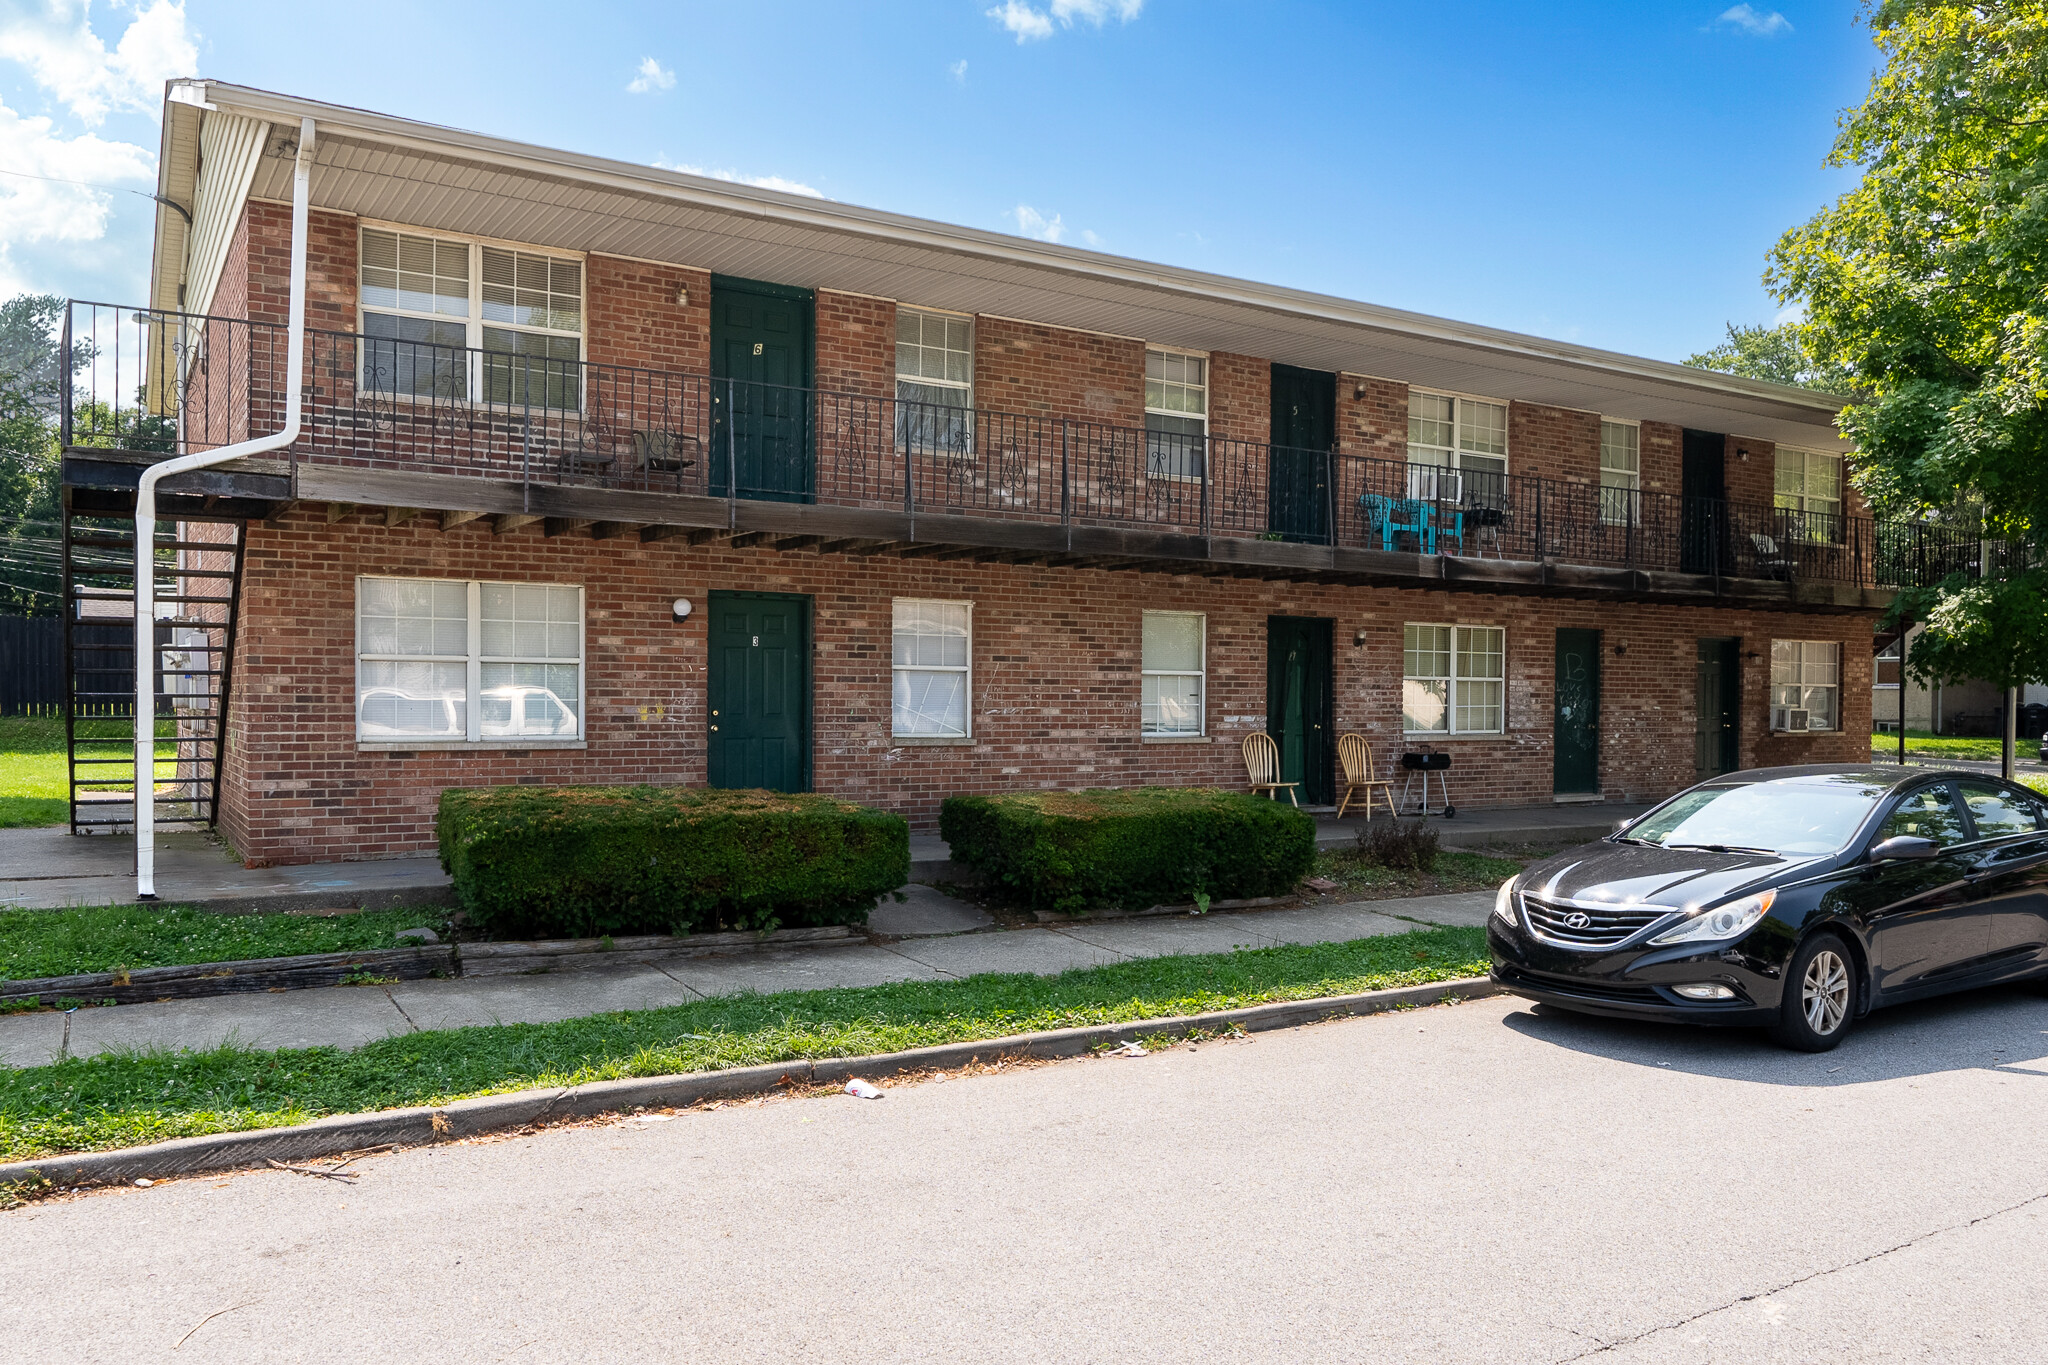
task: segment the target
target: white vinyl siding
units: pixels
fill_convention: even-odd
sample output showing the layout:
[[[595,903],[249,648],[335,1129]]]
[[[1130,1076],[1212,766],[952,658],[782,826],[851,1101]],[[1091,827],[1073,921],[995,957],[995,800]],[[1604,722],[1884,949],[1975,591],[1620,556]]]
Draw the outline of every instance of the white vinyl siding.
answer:
[[[1145,390],[1147,443],[1147,474],[1152,477],[1198,479],[1204,478],[1207,425],[1207,358],[1186,353],[1149,349],[1147,353]]]
[[[892,734],[902,738],[968,738],[971,734],[971,602],[897,598],[892,606]]]
[[[1601,426],[1600,501],[1600,521],[1608,525],[1631,525],[1640,521],[1640,429],[1636,424],[1603,420]]]
[[[1403,731],[1413,734],[1456,734],[1501,733],[1504,728],[1504,628],[1411,623],[1404,630]]]
[[[1142,734],[1149,736],[1199,736],[1205,733],[1205,682],[1206,617],[1202,613],[1146,611],[1142,619],[1141,660],[1142,686],[1141,716]]]
[[[1508,465],[1507,404],[1411,389],[1409,397],[1408,458],[1411,496],[1460,501],[1470,504],[1499,505],[1504,495]],[[1437,471],[1457,471],[1458,478],[1446,481]]]
[[[357,739],[364,741],[468,741],[580,738],[583,707],[583,605],[581,588],[564,585],[362,577],[357,582]]]
[[[581,260],[467,240],[365,226],[360,229],[359,300],[363,347],[361,385],[366,391],[554,409],[580,408],[585,302]]]
[[[1771,706],[1774,717],[1782,710],[1799,709],[1808,713],[1806,731],[1832,731],[1840,728],[1840,646],[1838,642],[1786,640],[1771,641]]]
[[[897,313],[896,377],[897,412],[896,429],[899,448],[962,454],[972,447],[973,368],[971,318],[899,306]]]
[[[1802,451],[1780,447],[1775,454],[1774,506],[1790,522],[1789,533],[1792,539],[1825,543],[1841,541],[1843,461],[1839,455]]]

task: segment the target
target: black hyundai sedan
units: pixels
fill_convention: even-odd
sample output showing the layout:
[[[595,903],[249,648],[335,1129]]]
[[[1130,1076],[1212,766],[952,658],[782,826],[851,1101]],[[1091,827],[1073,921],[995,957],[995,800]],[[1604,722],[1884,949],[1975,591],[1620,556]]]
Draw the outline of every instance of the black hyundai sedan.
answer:
[[[1767,1027],[1786,1046],[1815,1052],[1832,1048],[1870,1008],[1996,982],[2048,979],[2048,803],[2026,788],[1978,774],[1924,769],[1815,766],[1753,770],[1713,779],[1678,794],[1604,839],[1534,864],[1500,888],[1488,927],[1494,978],[1515,994],[1573,1010],[1624,1017]]]

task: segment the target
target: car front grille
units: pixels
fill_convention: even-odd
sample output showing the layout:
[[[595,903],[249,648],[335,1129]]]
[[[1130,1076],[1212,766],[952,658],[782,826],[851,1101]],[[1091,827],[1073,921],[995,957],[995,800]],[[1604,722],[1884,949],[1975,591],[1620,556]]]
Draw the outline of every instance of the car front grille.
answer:
[[[1525,893],[1521,899],[1529,924],[1538,937],[1568,947],[1590,949],[1611,947],[1624,942],[1671,912],[1666,907],[1607,907],[1551,901]],[[1575,916],[1584,916],[1584,924],[1572,922]]]

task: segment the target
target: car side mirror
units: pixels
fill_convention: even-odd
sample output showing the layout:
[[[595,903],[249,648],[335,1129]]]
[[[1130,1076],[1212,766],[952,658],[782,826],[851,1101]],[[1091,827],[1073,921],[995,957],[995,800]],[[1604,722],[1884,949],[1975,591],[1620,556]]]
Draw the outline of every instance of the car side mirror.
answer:
[[[1924,860],[1936,857],[1941,849],[1933,840],[1921,836],[1899,835],[1881,841],[1870,848],[1866,857],[1870,862]]]

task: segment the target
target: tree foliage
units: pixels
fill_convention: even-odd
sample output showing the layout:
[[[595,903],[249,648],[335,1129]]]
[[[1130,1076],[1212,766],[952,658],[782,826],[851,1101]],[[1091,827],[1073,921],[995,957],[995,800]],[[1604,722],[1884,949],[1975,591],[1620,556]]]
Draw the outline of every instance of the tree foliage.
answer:
[[[65,304],[58,296],[30,294],[0,304],[0,614],[51,615],[58,610],[61,577],[56,558],[58,539],[54,525],[61,516],[57,424],[61,391],[60,329]]]
[[[2048,573],[2041,556],[2048,523],[2048,88],[2048,4],[1881,0],[1868,13],[1884,63],[1863,103],[1845,115],[1830,163],[1862,167],[1861,182],[1809,222],[1786,233],[1773,251],[1766,281],[1782,299],[1805,303],[1799,337],[1816,364],[1854,373],[1861,394],[1842,414],[1841,427],[1860,449],[1854,482],[1882,514],[1940,520],[1969,505],[1997,546],[1986,573],[1962,568],[1937,586],[1903,592],[1893,614],[1928,622],[1907,665],[1916,678],[1946,680],[1977,676],[2004,688],[2048,676]]]
[[[1773,326],[1736,324],[1728,322],[1726,341],[1706,351],[1689,356],[1682,362],[1688,366],[1846,395],[1855,388],[1854,376],[1841,366],[1818,363],[1807,349],[1796,321]]]

